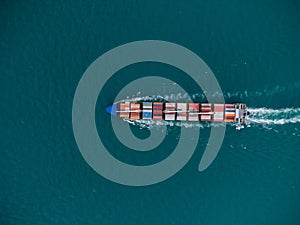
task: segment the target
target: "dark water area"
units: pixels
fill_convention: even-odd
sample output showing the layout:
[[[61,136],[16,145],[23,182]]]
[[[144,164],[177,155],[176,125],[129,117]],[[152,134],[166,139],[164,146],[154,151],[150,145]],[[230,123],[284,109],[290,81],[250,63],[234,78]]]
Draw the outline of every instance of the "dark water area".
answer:
[[[223,225],[227,224],[254,225],[276,224],[296,225],[300,224],[300,104],[299,100],[300,94],[300,4],[296,1],[191,1],[187,2],[175,1],[17,1],[2,1],[0,9],[0,83],[1,125],[2,129],[0,167],[0,225],[35,224],[192,224]],[[75,140],[72,127],[72,107],[75,90],[84,72],[94,60],[107,51],[120,45],[137,40],[164,40],[184,46],[202,58],[214,73],[222,89],[226,102],[245,102],[252,111],[249,127],[239,130],[232,126],[227,126],[224,142],[216,159],[208,169],[200,173],[198,165],[207,144],[210,127],[201,128],[199,143],[192,158],[176,175],[161,183],[143,187],[131,187],[114,183],[97,174],[87,163],[81,155]],[[126,84],[148,72],[155,73],[171,78],[188,92],[194,100],[203,100],[203,95],[182,72],[170,67],[153,63],[143,63],[120,70],[106,85],[101,93],[105,98],[98,97],[96,119],[98,133],[116,158],[132,164],[149,164],[160,161],[171,153],[180,135],[180,126],[169,127],[169,132],[162,145],[155,150],[144,153],[130,150],[118,142],[111,128],[110,117],[105,111],[105,107],[111,104],[119,90]],[[150,131],[131,124],[131,130],[138,138],[146,138]],[[179,101],[186,98],[170,90],[169,97]],[[132,93],[133,98],[139,93]]]

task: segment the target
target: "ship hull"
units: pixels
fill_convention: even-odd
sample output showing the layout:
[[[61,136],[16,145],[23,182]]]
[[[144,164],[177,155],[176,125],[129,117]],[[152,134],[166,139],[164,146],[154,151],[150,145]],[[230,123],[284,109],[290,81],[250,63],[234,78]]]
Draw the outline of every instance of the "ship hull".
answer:
[[[123,119],[138,120],[155,120],[178,121],[201,122],[232,123],[242,123],[246,122],[246,117],[248,114],[246,104],[240,103],[229,104],[213,103],[187,103],[177,102],[179,103],[171,102],[134,102],[127,101],[115,103],[107,108],[106,107],[106,111],[112,115],[119,117]]]

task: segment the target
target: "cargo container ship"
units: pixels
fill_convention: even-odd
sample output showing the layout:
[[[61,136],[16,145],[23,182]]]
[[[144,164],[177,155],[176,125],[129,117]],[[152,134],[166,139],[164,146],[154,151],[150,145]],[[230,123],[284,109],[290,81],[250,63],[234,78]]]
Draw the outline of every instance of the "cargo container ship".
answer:
[[[135,102],[129,101],[115,103],[105,109],[107,112],[113,115],[124,119],[137,120],[155,120],[178,121],[205,122],[232,123],[236,123],[240,124],[246,122],[246,118],[249,113],[247,110],[246,104],[240,103],[229,104],[211,103],[183,103],[161,102],[154,102],[146,101],[142,102],[136,101]]]

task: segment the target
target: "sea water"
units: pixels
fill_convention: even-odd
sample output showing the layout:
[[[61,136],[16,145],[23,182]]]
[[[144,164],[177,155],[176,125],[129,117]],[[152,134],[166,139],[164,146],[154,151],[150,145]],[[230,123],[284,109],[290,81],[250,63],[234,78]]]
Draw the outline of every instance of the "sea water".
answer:
[[[299,225],[300,195],[300,150],[299,103],[300,71],[299,63],[300,53],[300,30],[299,3],[291,1],[127,1],[3,1],[0,14],[1,124],[2,129],[0,166],[0,224],[69,224],[129,224],[199,224],[214,225],[237,224],[242,225],[288,224]],[[169,41],[186,47],[203,59],[214,73],[221,87],[226,102],[246,102],[251,112],[248,124],[241,131],[227,124],[225,139],[217,157],[208,169],[203,172],[198,171],[199,162],[206,147],[211,127],[200,127],[199,142],[191,159],[177,174],[165,181],[151,186],[139,187],[124,186],[110,181],[97,174],[87,163],[81,155],[75,140],[72,128],[72,106],[75,90],[84,72],[95,59],[107,51],[119,45],[134,41],[149,39]],[[119,90],[129,82],[146,75],[159,75],[171,79],[186,90],[194,100],[206,100],[202,93],[182,72],[168,66],[150,62],[130,66],[117,72],[106,85],[99,96],[95,113],[98,134],[110,145],[111,154],[120,160],[137,165],[155,163],[167,157],[176,145],[182,127],[168,125],[167,139],[157,151],[138,152],[123,148],[115,139],[114,133],[110,128],[110,117],[105,111],[105,107],[112,103]],[[152,128],[135,125],[130,125],[133,134],[139,138],[147,138]],[[183,100],[187,97],[168,88],[169,94],[163,97],[170,101]],[[128,98],[143,96],[141,86],[141,93],[132,93]]]

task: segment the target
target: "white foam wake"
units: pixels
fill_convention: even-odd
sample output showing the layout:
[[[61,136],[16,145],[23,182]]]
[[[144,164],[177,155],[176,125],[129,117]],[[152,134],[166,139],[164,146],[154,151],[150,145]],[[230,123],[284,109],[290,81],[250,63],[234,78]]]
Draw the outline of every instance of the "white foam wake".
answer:
[[[288,108],[278,109],[258,108],[247,108],[250,113],[249,117],[246,119],[251,123],[266,124],[270,125],[274,124],[276,125],[280,125],[292,123],[296,123],[300,122],[300,108]]]
[[[300,122],[300,108],[287,108],[279,109],[257,108],[247,108],[250,113],[247,119],[246,126],[237,124],[232,124],[232,126],[235,126],[237,130],[243,129],[245,127],[250,127],[256,124],[267,125],[275,125],[294,124]],[[164,126],[177,127],[191,128],[196,127],[203,128],[207,127],[220,126],[225,126],[225,123],[206,123],[183,121],[171,121],[149,120],[140,120],[136,121],[128,119],[124,120],[132,124],[141,128],[152,129],[156,127]]]
[[[218,127],[227,125],[224,123],[205,123],[186,121],[175,121],[155,120],[135,120],[125,119],[123,120],[131,124],[139,127],[142,129],[144,128],[149,129],[158,128],[161,126],[178,127],[191,128],[196,127],[200,128],[211,127]]]
[[[246,126],[249,127],[256,124],[269,125],[275,125],[294,124],[300,122],[300,108],[284,108],[280,109],[262,108],[247,108],[250,114],[247,118]],[[142,128],[151,128],[164,125],[165,126],[173,126],[189,128],[194,127],[199,127],[201,128],[215,126],[224,126],[224,124],[214,123],[198,123],[186,121],[182,122],[178,121],[156,121],[142,120],[138,121],[126,120],[128,122],[134,125],[136,125]],[[185,102],[188,98],[188,94],[183,94],[179,93],[162,96],[143,96],[140,92],[133,96],[128,96],[124,101],[142,101],[140,100],[149,101],[181,101]],[[204,98],[204,93],[200,93],[190,96],[193,98]],[[228,96],[240,95],[242,93],[227,93]],[[244,126],[233,124],[238,129],[244,128]],[[246,92],[243,94],[248,95],[248,93]]]

